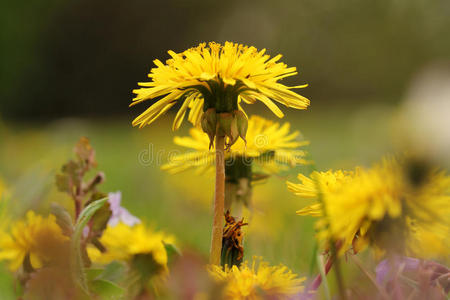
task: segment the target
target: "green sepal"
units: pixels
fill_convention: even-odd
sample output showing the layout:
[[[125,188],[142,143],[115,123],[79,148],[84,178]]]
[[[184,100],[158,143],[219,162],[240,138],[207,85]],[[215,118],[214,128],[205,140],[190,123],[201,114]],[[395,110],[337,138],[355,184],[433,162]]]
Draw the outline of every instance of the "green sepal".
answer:
[[[246,144],[246,135],[248,128],[248,120],[244,113],[242,111],[238,110],[234,111],[237,122],[237,127],[239,136],[243,139]]]
[[[217,119],[216,110],[213,108],[209,108],[203,113],[201,121],[201,125],[204,132],[208,134],[209,140],[210,140],[209,149],[211,149],[213,144],[216,133],[217,127]]]

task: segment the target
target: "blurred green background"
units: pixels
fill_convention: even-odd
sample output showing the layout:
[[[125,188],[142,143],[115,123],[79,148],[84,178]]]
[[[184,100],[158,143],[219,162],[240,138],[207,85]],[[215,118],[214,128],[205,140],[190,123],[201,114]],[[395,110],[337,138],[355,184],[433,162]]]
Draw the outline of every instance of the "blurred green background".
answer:
[[[284,62],[299,69],[300,75],[285,81],[297,84],[308,83],[309,87],[299,92],[311,99],[311,108],[307,111],[285,110],[287,120],[311,142],[308,150],[318,169],[337,168],[351,168],[358,164],[368,164],[397,149],[397,133],[398,113],[413,78],[430,64],[450,60],[450,1],[419,0],[375,1],[290,0],[282,1],[221,1],[79,0],[31,0],[26,2],[2,0],[0,7],[0,176],[12,190],[14,216],[21,216],[27,208],[47,212],[51,200],[71,205],[68,198],[53,188],[53,177],[63,163],[73,156],[72,148],[81,135],[89,137],[96,151],[100,169],[106,173],[106,180],[101,189],[106,192],[122,191],[124,206],[143,220],[178,237],[181,246],[208,254],[210,234],[212,187],[204,184],[206,179],[187,174],[171,176],[158,169],[170,152],[179,149],[171,143],[174,136],[186,134],[190,125],[184,124],[178,133],[170,130],[173,113],[168,114],[151,126],[140,130],[131,128],[131,120],[146,108],[149,103],[128,108],[136,82],[145,80],[154,58],[167,59],[167,50],[181,51],[204,41],[232,41],[267,49],[271,55],[282,53]],[[255,187],[254,202],[259,204],[254,223],[249,225],[246,241],[246,258],[259,254],[272,263],[284,263],[297,272],[308,275],[313,246],[313,219],[295,216],[295,210],[307,203],[288,192],[285,187],[285,179],[295,180],[296,172],[310,172],[305,166],[270,179],[266,185]],[[246,108],[247,112],[275,119],[261,104]],[[0,281],[0,290],[11,290],[11,278],[4,273]]]

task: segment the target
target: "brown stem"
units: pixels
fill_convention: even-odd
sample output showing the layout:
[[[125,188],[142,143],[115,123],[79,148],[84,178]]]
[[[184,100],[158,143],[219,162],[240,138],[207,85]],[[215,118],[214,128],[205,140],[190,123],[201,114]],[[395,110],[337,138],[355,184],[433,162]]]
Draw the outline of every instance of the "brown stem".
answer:
[[[321,273],[320,275],[319,273],[311,284],[308,290],[311,291],[316,291],[319,287],[322,281]],[[331,269],[331,268],[334,262],[334,256],[329,256],[326,263],[325,268],[325,274],[326,276]]]
[[[75,220],[78,220],[78,217],[81,212],[81,204],[82,206],[81,199],[79,197],[75,196],[74,200],[75,204]]]
[[[73,195],[73,197],[75,204],[75,220],[78,220],[79,214],[81,213],[82,207],[82,193],[81,184],[82,180],[80,178],[79,183],[80,181],[79,185],[77,185],[75,193],[75,195]]]
[[[215,140],[216,156],[216,174],[215,189],[214,210],[214,214],[212,230],[212,235],[210,255],[210,264],[220,265],[220,261],[222,244],[222,240],[224,217],[224,207],[225,185],[225,174],[224,155],[225,137],[222,135],[217,135]]]

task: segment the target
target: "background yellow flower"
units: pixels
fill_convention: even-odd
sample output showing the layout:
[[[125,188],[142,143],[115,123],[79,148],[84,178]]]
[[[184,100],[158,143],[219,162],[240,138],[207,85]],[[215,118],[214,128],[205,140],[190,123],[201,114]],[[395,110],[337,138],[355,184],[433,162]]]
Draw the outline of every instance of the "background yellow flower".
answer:
[[[18,270],[27,256],[33,268],[39,268],[48,264],[55,263],[66,250],[67,245],[69,238],[63,234],[61,229],[57,223],[55,216],[51,215],[45,218],[36,214],[32,211],[27,212],[25,220],[20,220],[12,224],[10,232],[0,237],[0,260],[4,260],[9,261],[9,266],[12,271]]]
[[[301,278],[286,267],[282,265],[275,266],[271,266],[260,258],[254,258],[251,267],[246,260],[240,267],[234,266],[231,268],[226,267],[224,268],[213,265],[209,266],[209,272],[214,279],[225,284],[225,288],[224,293],[225,299],[255,300],[260,299],[288,299],[297,293],[301,292],[303,289],[302,283],[306,278]]]
[[[450,205],[450,178],[443,172],[424,165],[409,157],[396,158],[388,158],[368,169],[358,168],[353,172],[335,172],[315,173],[309,178],[300,175],[301,184],[288,183],[288,188],[298,195],[305,197],[317,197],[320,190],[322,200],[325,205],[326,217],[317,222],[318,237],[322,239],[328,239],[330,234],[334,240],[343,242],[343,252],[353,246],[355,251],[361,250],[366,244],[370,244],[377,248],[378,253],[391,252],[429,257],[433,255],[433,251],[437,252],[448,244]],[[296,213],[303,215],[323,216],[322,204],[314,204],[304,208]],[[430,247],[428,253],[423,253],[424,246],[430,241],[442,245]]]
[[[289,123],[280,124],[263,118],[258,116],[251,116],[248,124],[247,139],[247,143],[240,139],[234,144],[230,148],[226,153],[226,159],[242,159],[248,164],[255,163],[254,165],[262,171],[269,174],[278,172],[288,166],[295,166],[309,163],[305,158],[306,152],[297,148],[310,144],[309,141],[299,140],[300,132],[296,130],[291,132]],[[209,149],[209,138],[198,128],[191,128],[189,132],[191,136],[179,137],[174,137],[174,144],[194,150],[193,151],[169,157],[169,162],[160,168],[171,173],[177,173],[189,169],[194,168],[200,173],[213,169],[215,161],[215,151]]]
[[[88,248],[88,254],[93,262],[101,264],[106,264],[115,260],[129,262],[137,255],[150,255],[161,271],[167,271],[167,254],[163,243],[174,244],[174,237],[161,232],[155,231],[147,227],[142,222],[133,226],[129,226],[121,222],[114,226],[108,226],[99,240],[106,249],[103,253],[91,244]]]

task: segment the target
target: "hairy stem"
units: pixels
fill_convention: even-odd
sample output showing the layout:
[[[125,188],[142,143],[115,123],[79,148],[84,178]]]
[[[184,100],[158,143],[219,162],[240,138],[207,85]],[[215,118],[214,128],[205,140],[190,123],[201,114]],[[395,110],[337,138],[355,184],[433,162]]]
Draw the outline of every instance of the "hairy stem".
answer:
[[[224,207],[225,185],[225,174],[224,153],[224,149],[225,137],[222,135],[217,135],[215,140],[216,156],[216,175],[215,188],[214,211],[211,246],[210,255],[210,264],[220,265],[221,250],[222,246],[222,241],[224,217]]]

